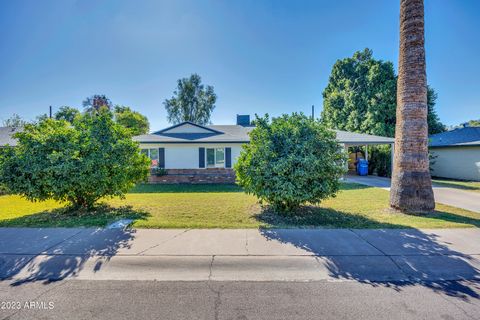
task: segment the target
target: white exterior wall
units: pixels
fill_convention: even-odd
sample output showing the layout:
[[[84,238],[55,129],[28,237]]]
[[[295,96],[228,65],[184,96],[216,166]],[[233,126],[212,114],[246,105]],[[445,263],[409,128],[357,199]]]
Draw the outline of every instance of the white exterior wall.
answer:
[[[232,155],[232,169],[240,153],[242,144],[238,143],[219,143],[189,144],[181,143],[177,144],[147,143],[140,143],[140,149],[159,148],[165,148],[165,169],[199,169],[199,147],[208,148],[221,148],[230,147]]]
[[[199,167],[198,158],[199,160],[199,153],[198,148],[194,148],[186,146],[180,146],[176,147],[165,147],[165,169],[194,169]]]
[[[438,148],[431,148],[430,152],[437,157],[434,161],[432,176],[449,178],[454,179],[469,180],[480,181],[480,146],[475,146],[473,147],[460,147]]]

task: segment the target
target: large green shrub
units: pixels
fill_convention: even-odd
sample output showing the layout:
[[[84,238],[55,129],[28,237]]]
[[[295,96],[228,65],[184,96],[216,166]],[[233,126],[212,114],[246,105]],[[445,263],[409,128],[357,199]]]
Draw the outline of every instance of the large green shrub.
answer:
[[[380,145],[378,146],[369,146],[368,152],[369,158],[369,174],[375,174],[379,176],[386,177],[391,177],[391,146],[387,145]]]
[[[16,134],[18,141],[18,146],[10,151],[4,158],[0,167],[0,184],[5,184],[12,193],[19,194],[32,201],[40,201],[50,199],[69,202],[75,207],[91,209],[96,201],[104,197],[122,196],[136,183],[147,178],[149,167],[149,160],[139,152],[138,144],[131,140],[129,132],[122,126],[114,122],[112,115],[109,111],[104,111],[93,114],[87,114],[76,118],[73,124],[61,120],[45,119],[36,124],[29,124],[24,127],[24,131]]]
[[[339,180],[345,171],[346,156],[337,143],[335,133],[318,122],[311,119],[302,114],[294,114],[274,118],[270,123],[268,115],[255,120],[256,127],[250,132],[250,143],[244,146],[235,166],[238,184],[242,186],[247,193],[254,194],[262,201],[272,205],[274,209],[283,212],[289,212],[306,203],[315,204],[328,197],[334,196],[339,188]]]

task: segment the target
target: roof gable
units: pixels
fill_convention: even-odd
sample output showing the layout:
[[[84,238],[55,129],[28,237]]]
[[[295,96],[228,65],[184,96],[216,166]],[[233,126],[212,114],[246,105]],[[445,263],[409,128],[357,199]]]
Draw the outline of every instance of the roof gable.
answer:
[[[189,121],[186,121],[161,130],[153,133],[156,134],[167,134],[165,135],[172,134],[219,134],[224,133],[204,126],[199,125]]]

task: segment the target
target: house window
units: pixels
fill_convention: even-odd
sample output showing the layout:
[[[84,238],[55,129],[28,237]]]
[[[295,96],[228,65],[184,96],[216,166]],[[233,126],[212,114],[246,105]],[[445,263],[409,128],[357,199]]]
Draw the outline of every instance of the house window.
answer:
[[[223,148],[207,148],[206,151],[206,159],[207,167],[212,168],[217,167],[221,167],[221,168],[225,167],[225,149]]]
[[[151,159],[151,167],[158,167],[159,163],[159,149],[157,148],[152,148],[148,149],[141,149],[141,153],[144,154]]]

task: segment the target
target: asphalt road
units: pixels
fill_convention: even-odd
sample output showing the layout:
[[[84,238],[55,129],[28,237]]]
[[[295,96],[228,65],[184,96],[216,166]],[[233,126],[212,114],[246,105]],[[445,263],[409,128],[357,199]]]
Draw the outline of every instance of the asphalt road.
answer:
[[[480,319],[480,282],[440,282],[425,284],[404,282],[383,284],[379,283],[362,283],[351,281],[283,282],[220,282],[210,281],[188,282],[128,281],[103,281],[67,280],[48,284],[34,283],[12,286],[4,282],[0,283],[0,301],[19,301],[21,306],[20,310],[0,310],[0,319],[163,319],[339,319]]]

